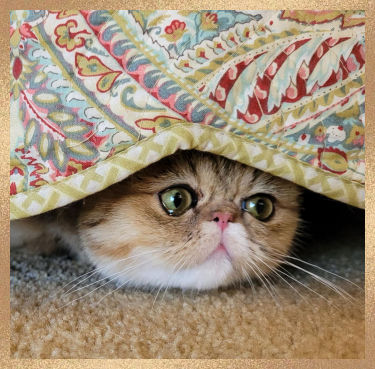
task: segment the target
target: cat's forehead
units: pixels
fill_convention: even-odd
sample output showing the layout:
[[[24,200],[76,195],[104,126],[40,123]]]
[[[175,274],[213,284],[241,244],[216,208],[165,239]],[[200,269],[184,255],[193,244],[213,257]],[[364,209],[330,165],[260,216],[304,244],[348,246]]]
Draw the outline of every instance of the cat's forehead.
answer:
[[[166,158],[146,170],[142,176],[142,180],[148,182],[152,187],[161,189],[178,184],[186,184],[198,191],[208,193],[215,194],[230,193],[234,194],[239,191],[243,191],[252,184],[256,175],[256,170],[252,168],[219,156],[205,153],[195,152],[182,152]]]
[[[209,157],[209,160],[198,160],[195,162],[196,170],[194,174],[198,185],[202,189],[206,189],[213,193],[225,193],[234,195],[238,192],[242,192],[247,189],[250,188],[254,181],[255,177],[255,169],[240,164],[221,157]]]

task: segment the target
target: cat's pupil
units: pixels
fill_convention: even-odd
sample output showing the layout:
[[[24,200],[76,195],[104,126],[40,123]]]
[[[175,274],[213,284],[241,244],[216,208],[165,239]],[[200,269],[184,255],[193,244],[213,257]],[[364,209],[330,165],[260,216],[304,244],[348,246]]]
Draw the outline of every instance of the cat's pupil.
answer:
[[[182,196],[180,192],[178,192],[174,195],[173,202],[175,207],[177,208],[181,205],[182,201]]]
[[[256,206],[256,210],[258,214],[262,214],[265,209],[266,204],[265,204],[264,200],[261,200],[261,199],[257,201]]]

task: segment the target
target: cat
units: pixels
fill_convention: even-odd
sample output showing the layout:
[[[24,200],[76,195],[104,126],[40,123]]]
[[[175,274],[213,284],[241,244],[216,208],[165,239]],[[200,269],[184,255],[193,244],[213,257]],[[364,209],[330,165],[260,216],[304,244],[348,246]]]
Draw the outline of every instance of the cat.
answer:
[[[11,246],[26,244],[38,248],[47,247],[50,252],[56,243],[66,245],[73,253],[90,261],[105,276],[115,279],[118,283],[139,287],[174,287],[185,289],[207,290],[232,284],[271,273],[283,260],[290,250],[299,224],[300,201],[301,189],[297,185],[259,170],[217,155],[191,150],[180,151],[157,162],[132,175],[123,181],[71,205],[30,218],[11,222]]]

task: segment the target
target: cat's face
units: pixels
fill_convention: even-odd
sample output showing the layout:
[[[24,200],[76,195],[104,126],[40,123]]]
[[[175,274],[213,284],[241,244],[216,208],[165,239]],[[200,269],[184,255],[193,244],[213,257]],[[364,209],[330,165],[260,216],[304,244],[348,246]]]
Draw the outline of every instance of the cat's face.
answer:
[[[79,231],[82,242],[91,259],[104,273],[120,282],[138,286],[175,287],[201,289],[215,288],[270,272],[277,264],[271,255],[288,253],[298,224],[298,204],[299,188],[294,184],[230,160],[210,154],[190,151],[176,154],[148,167],[122,182],[88,199],[79,218]]]

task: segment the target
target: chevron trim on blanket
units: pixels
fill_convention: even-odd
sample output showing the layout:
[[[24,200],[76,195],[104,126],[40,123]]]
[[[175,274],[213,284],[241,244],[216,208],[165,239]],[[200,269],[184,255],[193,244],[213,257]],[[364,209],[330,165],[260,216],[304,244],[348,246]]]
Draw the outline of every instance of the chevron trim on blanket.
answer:
[[[36,188],[26,193],[20,193],[11,197],[11,219],[22,218],[51,210],[88,196],[124,179],[130,175],[152,163],[172,154],[178,150],[196,149],[221,155],[240,162],[269,172],[337,200],[344,200],[355,206],[364,207],[364,185],[343,180],[334,174],[328,174],[319,168],[310,167],[288,155],[269,148],[261,144],[244,140],[232,134],[208,126],[204,126],[188,123],[183,123],[164,130],[95,165],[81,172],[72,175],[56,183]]]

